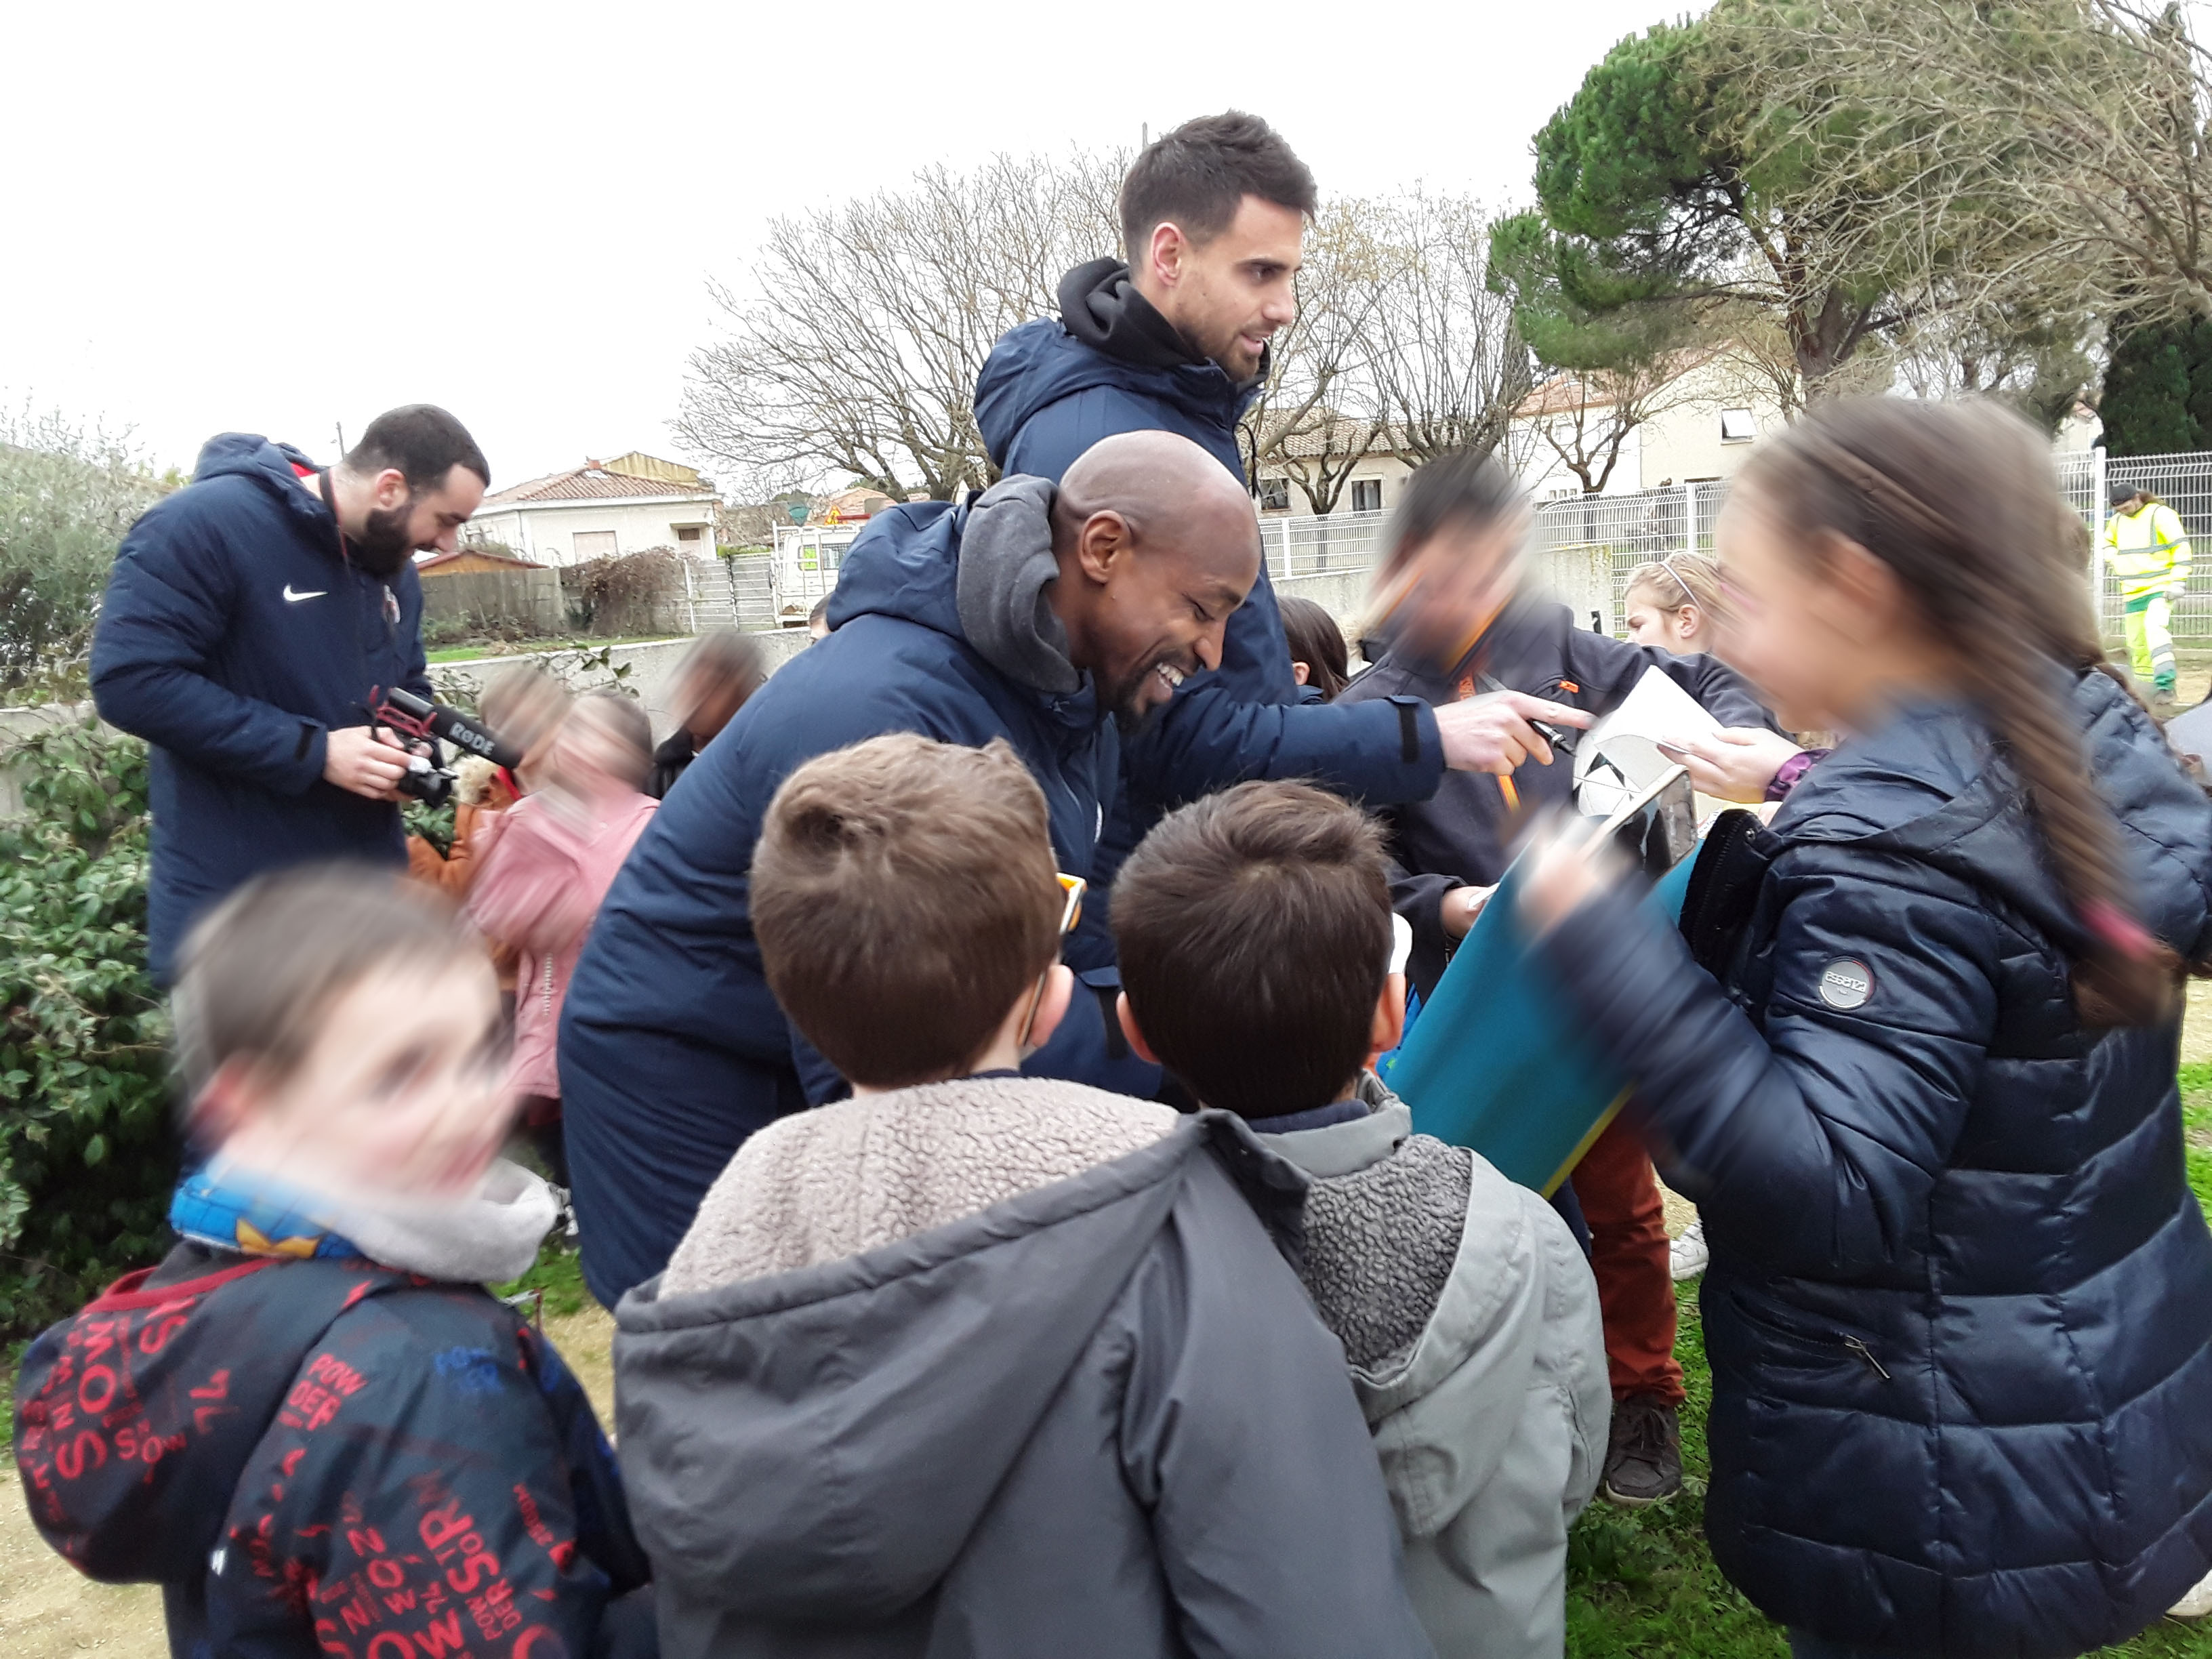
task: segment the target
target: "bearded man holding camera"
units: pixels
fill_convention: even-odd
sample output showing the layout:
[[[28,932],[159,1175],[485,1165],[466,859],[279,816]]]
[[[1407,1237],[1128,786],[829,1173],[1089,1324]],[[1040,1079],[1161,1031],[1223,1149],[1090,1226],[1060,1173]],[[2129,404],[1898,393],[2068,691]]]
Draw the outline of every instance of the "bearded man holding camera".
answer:
[[[198,916],[252,877],[287,865],[340,857],[405,865],[398,786],[409,768],[408,751],[371,722],[376,693],[398,688],[428,697],[415,552],[453,550],[490,482],[482,450],[453,415],[420,404],[381,414],[337,466],[319,470],[301,450],[250,434],[221,434],[203,447],[191,483],[144,514],[122,544],[106,588],[90,658],[92,689],[101,717],[151,744],[152,865],[149,917],[149,963],[157,984],[169,983],[173,954]]]

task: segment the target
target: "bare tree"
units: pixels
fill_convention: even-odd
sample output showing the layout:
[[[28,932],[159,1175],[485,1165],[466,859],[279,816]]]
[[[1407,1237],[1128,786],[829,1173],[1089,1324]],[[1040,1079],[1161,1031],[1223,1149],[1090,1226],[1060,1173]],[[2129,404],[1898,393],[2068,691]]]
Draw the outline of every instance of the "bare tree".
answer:
[[[1056,283],[1065,270],[1115,248],[1119,234],[1112,208],[1125,157],[1077,154],[1066,160],[999,156],[970,174],[927,167],[907,190],[876,193],[818,217],[775,219],[743,281],[709,288],[726,321],[725,337],[694,353],[675,431],[689,450],[726,468],[738,493],[758,496],[835,471],[902,497],[916,488],[942,500],[993,481],[972,407],[975,380],[994,343],[1006,329],[1054,309]]]
[[[1522,404],[1519,411],[1537,437],[1578,480],[1585,495],[1602,493],[1617,467],[1630,436],[1646,422],[1681,400],[1681,375],[1694,362],[1672,357],[1624,370],[1560,374],[1537,387]]]
[[[2207,150],[2208,63],[2181,7],[2145,6],[2134,0],[2021,0],[1999,8],[1957,0],[1820,0],[1816,4],[1764,14],[1756,37],[1769,100],[1832,137],[1820,155],[1826,186],[1865,204],[1853,228],[1860,251],[1918,273],[1920,303],[1909,325],[1940,318],[1935,331],[1982,360],[1971,379],[1984,379],[1990,363],[2051,354],[2047,322],[2124,310],[2140,319],[2212,310],[2212,154]],[[1786,154],[1789,133],[1769,131],[1767,155]]]
[[[1308,236],[1297,284],[1297,314],[1272,348],[1270,380],[1244,421],[1249,483],[1256,492],[1261,469],[1273,466],[1298,484],[1316,515],[1332,513],[1356,465],[1383,444],[1387,434],[1373,363],[1373,330],[1389,270],[1386,254],[1374,241],[1368,204],[1345,198],[1326,206]]]
[[[1507,438],[1513,410],[1533,384],[1528,355],[1513,326],[1510,299],[1491,289],[1486,269],[1489,216],[1473,198],[1431,195],[1418,189],[1407,194],[1359,204],[1368,218],[1378,293],[1366,331],[1372,343],[1367,360],[1377,413],[1394,450],[1417,464],[1461,448],[1489,454]]]

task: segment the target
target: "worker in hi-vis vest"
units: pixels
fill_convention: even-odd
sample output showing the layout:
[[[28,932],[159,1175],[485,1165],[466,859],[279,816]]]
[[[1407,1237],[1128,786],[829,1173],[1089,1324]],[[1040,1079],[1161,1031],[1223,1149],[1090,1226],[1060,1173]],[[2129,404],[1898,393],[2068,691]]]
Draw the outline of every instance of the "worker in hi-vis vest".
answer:
[[[2175,653],[2169,625],[2169,606],[2186,592],[2191,551],[2181,520],[2170,507],[2133,484],[2118,483],[2111,489],[2112,514],[2105,533],[2106,552],[2118,581],[2132,672],[2138,684],[2149,683],[2154,701],[2171,703],[2176,690]]]

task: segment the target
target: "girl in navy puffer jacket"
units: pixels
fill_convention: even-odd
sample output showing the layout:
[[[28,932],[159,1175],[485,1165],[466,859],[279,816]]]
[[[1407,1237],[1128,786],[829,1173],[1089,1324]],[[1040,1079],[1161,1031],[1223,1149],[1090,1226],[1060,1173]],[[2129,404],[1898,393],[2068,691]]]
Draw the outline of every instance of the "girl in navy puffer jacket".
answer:
[[[2212,805],[2183,777],[2142,708],[2104,668],[2086,599],[2083,529],[2057,492],[2040,438],[1995,408],[1865,399],[1812,414],[1747,467],[1719,530],[1732,592],[1729,653],[1791,726],[1833,726],[1847,735],[1734,860],[1734,920],[1696,931],[1702,971],[1563,842],[1538,855],[1522,900],[1601,1041],[1636,1077],[1642,1108],[1705,1217],[1712,1260],[1701,1297],[1714,1379],[1707,1528],[1723,1570],[1790,1633],[1798,1655],[2070,1656],[2126,1638],[2156,1618],[2212,1566],[2212,1237],[2185,1182],[2176,1078],[2179,969],[2212,956]]]

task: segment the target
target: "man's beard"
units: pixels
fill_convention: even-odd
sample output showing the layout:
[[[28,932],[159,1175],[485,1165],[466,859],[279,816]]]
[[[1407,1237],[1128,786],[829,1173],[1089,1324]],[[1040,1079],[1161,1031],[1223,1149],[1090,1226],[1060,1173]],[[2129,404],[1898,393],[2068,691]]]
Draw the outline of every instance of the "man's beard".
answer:
[[[348,551],[356,565],[379,579],[388,580],[408,564],[413,554],[409,532],[414,502],[410,497],[408,502],[391,509],[370,509],[364,528],[358,535],[347,537]]]

